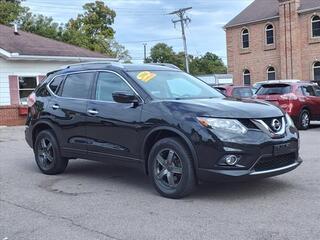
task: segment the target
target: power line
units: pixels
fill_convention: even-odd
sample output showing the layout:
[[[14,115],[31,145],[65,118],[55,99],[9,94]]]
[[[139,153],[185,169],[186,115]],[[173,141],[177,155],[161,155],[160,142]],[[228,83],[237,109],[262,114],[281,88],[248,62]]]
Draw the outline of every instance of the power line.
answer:
[[[166,38],[160,39],[144,40],[130,41],[124,42],[120,42],[120,44],[124,44],[137,43],[148,43],[155,42],[164,41],[177,40],[182,38],[180,37],[177,37],[173,38]]]

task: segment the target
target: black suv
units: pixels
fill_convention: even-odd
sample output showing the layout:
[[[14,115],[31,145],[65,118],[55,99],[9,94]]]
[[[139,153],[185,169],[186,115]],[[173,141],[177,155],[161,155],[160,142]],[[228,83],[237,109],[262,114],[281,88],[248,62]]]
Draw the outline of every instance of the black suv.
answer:
[[[36,163],[44,174],[58,174],[64,172],[69,160],[78,158],[118,163],[140,167],[149,175],[154,186],[161,195],[172,198],[179,198],[191,193],[198,181],[235,181],[274,176],[288,172],[296,168],[302,162],[299,156],[299,134],[290,117],[279,108],[266,102],[255,100],[238,100],[226,97],[202,81],[174,68],[152,65],[124,65],[113,63],[85,63],[66,67],[48,74],[46,79],[28,98],[29,110],[25,134],[27,142],[34,150]]]

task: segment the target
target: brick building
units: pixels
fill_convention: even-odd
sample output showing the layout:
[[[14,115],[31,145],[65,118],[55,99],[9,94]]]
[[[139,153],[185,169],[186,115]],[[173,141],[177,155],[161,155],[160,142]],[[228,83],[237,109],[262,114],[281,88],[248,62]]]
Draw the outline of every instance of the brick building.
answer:
[[[284,79],[320,80],[320,0],[256,0],[225,26],[227,40],[228,68],[229,73],[233,74],[235,83],[240,84],[252,84],[256,82],[265,80]]]
[[[116,61],[104,55],[64,43],[21,31],[16,31],[12,28],[0,24],[0,125],[16,125],[25,123],[26,107],[26,98],[42,80],[46,73],[59,68],[64,65],[85,61],[99,61],[101,60]]]

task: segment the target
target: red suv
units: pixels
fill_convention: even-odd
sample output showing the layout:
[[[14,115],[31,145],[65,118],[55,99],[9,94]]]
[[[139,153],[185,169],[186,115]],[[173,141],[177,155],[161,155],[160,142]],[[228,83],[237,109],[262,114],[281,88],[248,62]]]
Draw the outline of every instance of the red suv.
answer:
[[[253,96],[253,91],[251,87],[249,86],[242,86],[226,85],[223,85],[219,86],[215,86],[214,88],[218,90],[227,96],[231,97],[240,98],[252,98]]]
[[[310,120],[320,120],[320,88],[318,85],[307,82],[290,82],[281,81],[277,82],[267,83],[261,85],[256,94],[256,98],[265,100],[273,103],[279,106],[285,110],[292,118],[299,129],[304,130],[308,129],[310,125]]]

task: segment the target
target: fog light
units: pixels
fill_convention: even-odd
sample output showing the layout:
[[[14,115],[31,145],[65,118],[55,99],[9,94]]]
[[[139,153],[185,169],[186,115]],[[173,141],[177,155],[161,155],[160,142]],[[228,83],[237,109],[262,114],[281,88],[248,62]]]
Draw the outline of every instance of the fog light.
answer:
[[[228,155],[226,156],[225,157],[225,163],[230,166],[235,166],[238,162],[240,159],[241,158],[235,155]]]

